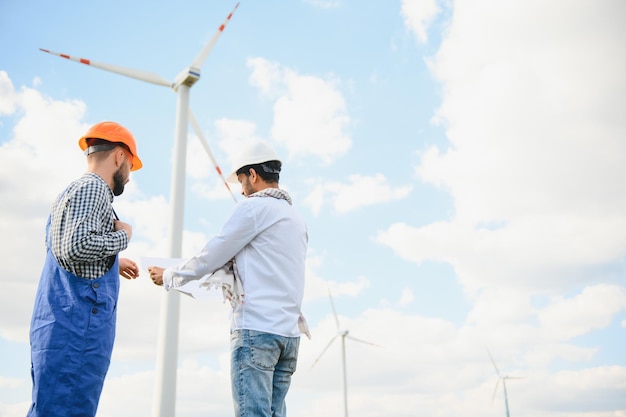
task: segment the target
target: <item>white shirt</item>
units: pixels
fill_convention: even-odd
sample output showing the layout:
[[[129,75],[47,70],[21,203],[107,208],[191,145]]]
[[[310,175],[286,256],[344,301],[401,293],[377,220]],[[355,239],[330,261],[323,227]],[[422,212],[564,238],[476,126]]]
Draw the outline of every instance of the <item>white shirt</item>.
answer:
[[[234,257],[243,288],[244,302],[234,308],[232,315],[231,330],[244,329],[261,331],[289,337],[299,336],[298,319],[300,315],[304,289],[305,263],[308,238],[306,224],[288,200],[271,197],[250,197],[238,203],[219,234],[210,240],[199,253],[182,264],[165,270],[163,275],[164,285],[168,289],[175,283],[192,279],[199,279],[217,270]]]

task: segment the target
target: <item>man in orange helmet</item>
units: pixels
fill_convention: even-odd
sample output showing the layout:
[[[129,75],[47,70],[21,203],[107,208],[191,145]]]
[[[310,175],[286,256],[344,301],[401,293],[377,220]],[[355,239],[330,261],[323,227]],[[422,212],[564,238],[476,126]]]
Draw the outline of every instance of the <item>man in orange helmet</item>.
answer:
[[[55,200],[46,227],[46,240],[47,254],[37,291],[30,330],[32,391],[32,403],[28,412],[28,417],[95,416],[104,381],[109,365],[115,336],[116,308],[119,290],[119,274],[129,280],[140,275],[136,263],[129,259],[117,257],[120,251],[125,250],[132,235],[132,226],[118,219],[112,207],[113,198],[122,193],[132,171],[142,168],[142,163],[138,156],[134,137],[126,128],[115,122],[102,122],[91,127],[78,143],[87,157],[88,172],[68,186]]]

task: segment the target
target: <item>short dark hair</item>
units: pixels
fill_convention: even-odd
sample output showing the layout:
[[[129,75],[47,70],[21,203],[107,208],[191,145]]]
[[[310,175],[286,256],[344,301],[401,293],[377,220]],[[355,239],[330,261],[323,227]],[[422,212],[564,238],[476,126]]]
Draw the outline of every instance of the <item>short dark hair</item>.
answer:
[[[279,160],[274,160],[272,161],[267,161],[262,163],[256,164],[247,165],[241,168],[236,171],[236,175],[245,174],[246,176],[250,176],[250,169],[254,169],[257,174],[265,181],[269,183],[275,183],[279,182],[279,174],[281,170],[282,164]]]
[[[131,152],[129,147],[125,143],[119,142],[111,142],[107,140],[99,138],[86,138],[86,142],[88,147],[93,146],[110,145],[111,149],[115,147],[120,146],[126,149],[132,156],[132,152]]]
[[[126,144],[119,142],[111,142],[104,139],[98,138],[86,138],[87,147],[85,150],[85,155],[95,155],[96,160],[102,160],[106,158],[116,147],[120,146],[125,149],[132,155],[129,148]]]

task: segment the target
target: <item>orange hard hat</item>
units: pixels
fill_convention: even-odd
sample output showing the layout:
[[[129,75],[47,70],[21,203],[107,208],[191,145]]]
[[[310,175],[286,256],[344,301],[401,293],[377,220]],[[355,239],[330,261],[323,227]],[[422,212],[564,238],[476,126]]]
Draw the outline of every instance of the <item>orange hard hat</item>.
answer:
[[[88,148],[87,139],[92,138],[102,139],[114,143],[121,143],[127,146],[133,158],[131,172],[140,169],[143,165],[137,154],[137,149],[135,140],[130,131],[118,123],[109,121],[105,121],[94,125],[88,130],[86,134],[79,139],[78,143],[82,151],[84,151]]]

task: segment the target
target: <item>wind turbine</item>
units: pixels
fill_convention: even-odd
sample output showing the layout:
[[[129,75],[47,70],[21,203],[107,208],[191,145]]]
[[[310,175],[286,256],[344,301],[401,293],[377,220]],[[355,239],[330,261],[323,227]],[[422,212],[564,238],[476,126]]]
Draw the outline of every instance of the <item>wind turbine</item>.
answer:
[[[170,195],[169,256],[173,258],[181,258],[184,208],[186,153],[188,126],[190,119],[202,144],[209,155],[219,175],[224,178],[189,107],[189,96],[191,87],[199,80],[201,68],[209,54],[239,5],[238,2],[225,20],[189,66],[182,70],[171,82],[155,73],[74,57],[44,49],[42,51],[77,62],[142,81],[170,88],[177,94],[177,107],[173,162]],[[157,417],[170,417],[175,415],[176,379],[178,344],[178,328],[180,304],[179,293],[174,291],[164,292],[163,294],[156,366],[156,380],[152,416]],[[229,190],[228,184],[224,181]]]
[[[488,351],[489,356],[491,361],[498,376],[498,380],[492,397],[492,403],[494,399],[500,382],[501,380],[502,382],[504,394],[504,398],[506,413],[506,417],[510,417],[507,392],[506,387],[506,379],[521,379],[521,377],[512,377],[507,375],[503,376],[501,375],[497,366],[490,352]]]
[[[329,288],[329,296],[337,328],[337,334],[332,338],[313,363],[311,369],[316,365],[319,360],[326,351],[338,337],[341,337],[342,365],[343,373],[342,372],[343,380],[342,388],[343,386],[344,408],[344,416],[348,417],[347,390],[347,379],[346,358],[345,339],[347,338],[357,342],[375,346],[379,346],[373,343],[358,339],[350,335],[348,330],[342,330],[340,326],[339,321],[331,293]]]

